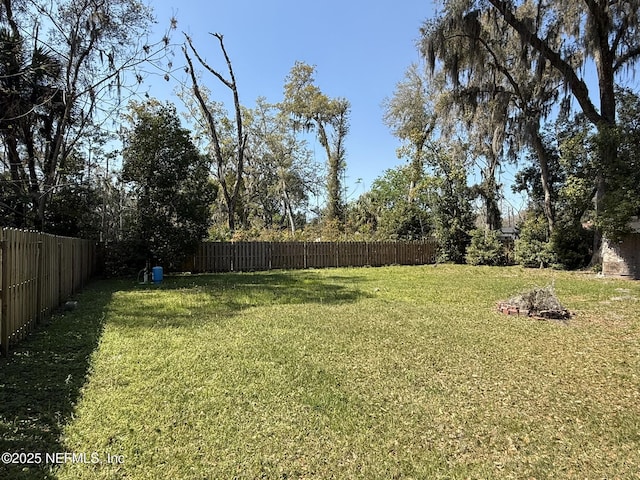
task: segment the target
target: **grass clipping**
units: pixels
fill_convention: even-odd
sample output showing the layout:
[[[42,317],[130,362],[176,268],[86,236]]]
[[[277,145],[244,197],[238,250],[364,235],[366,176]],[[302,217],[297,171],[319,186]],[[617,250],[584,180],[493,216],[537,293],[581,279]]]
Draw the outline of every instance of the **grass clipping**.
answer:
[[[515,296],[503,302],[499,302],[498,306],[498,310],[503,313],[510,315],[514,314],[546,319],[555,319],[564,320],[570,318],[570,313],[560,302],[555,294],[553,286],[549,285],[541,288],[538,287]]]

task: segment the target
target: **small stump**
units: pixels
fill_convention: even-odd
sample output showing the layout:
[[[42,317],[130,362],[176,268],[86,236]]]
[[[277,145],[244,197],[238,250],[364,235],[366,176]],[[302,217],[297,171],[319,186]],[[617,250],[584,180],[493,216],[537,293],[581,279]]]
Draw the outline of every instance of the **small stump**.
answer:
[[[570,312],[559,302],[551,285],[543,288],[535,288],[532,290],[513,297],[505,301],[499,302],[497,306],[498,311],[507,315],[514,315],[531,317],[541,319],[565,320],[570,318]]]

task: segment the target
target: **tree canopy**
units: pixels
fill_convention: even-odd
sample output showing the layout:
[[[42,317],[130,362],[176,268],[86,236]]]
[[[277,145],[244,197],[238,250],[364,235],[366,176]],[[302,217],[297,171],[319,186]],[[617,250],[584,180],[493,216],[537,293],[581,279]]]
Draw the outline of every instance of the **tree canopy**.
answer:
[[[348,202],[344,183],[352,106],[347,98],[329,96],[316,80],[317,67],[298,60],[284,79],[281,99],[258,98],[253,105],[240,103],[244,98],[222,33],[209,36],[223,67],[215,69],[189,35],[183,38],[184,81],[180,92],[181,108],[151,99],[131,103],[124,117],[120,107],[144,77],[142,70],[171,52],[168,33],[152,45],[140,41],[151,33],[152,9],[136,0],[61,0],[43,2],[0,1],[0,139],[1,143],[0,208],[3,224],[110,241],[127,239],[137,243],[141,252],[171,265],[200,239],[291,238],[419,239],[432,235],[439,239],[441,260],[497,263],[507,257],[496,251],[505,217],[505,173],[514,174],[513,191],[526,193],[529,204],[519,219],[519,257],[523,263],[578,267],[590,252],[597,263],[601,236],[616,240],[626,233],[630,219],[640,213],[640,183],[638,157],[640,101],[633,77],[640,53],[640,1],[596,0],[445,0],[439,13],[422,24],[417,49],[422,61],[409,65],[389,96],[382,101],[382,120],[398,141],[397,157],[408,163],[386,169],[358,199]],[[165,80],[176,78],[169,60]],[[317,163],[312,142],[322,147]],[[221,91],[229,93],[229,105],[222,102]],[[114,119],[109,133],[105,121]],[[472,241],[472,256],[465,251]]]
[[[99,129],[106,115],[113,112],[130,85],[127,80],[137,83],[143,76],[135,71],[143,63],[162,54],[168,42],[167,36],[154,45],[140,44],[139,39],[148,35],[153,20],[149,8],[137,0],[90,0],[22,3],[15,0],[5,0],[0,5],[0,103],[2,110],[0,121],[0,134],[4,149],[2,160],[5,172],[1,179],[3,189],[12,193],[3,197],[2,210],[15,226],[55,231],[55,225],[46,225],[48,204],[59,189],[65,187],[59,174],[67,169],[66,163],[78,153],[82,139],[93,130]]]
[[[295,126],[307,131],[315,130],[320,144],[325,150],[327,161],[327,206],[326,215],[328,220],[336,220],[340,222],[344,220],[344,211],[341,192],[341,174],[345,167],[346,157],[346,149],[345,142],[349,129],[349,119],[350,105],[349,101],[343,98],[328,98],[315,84],[315,68],[303,62],[296,62],[286,79],[282,109],[291,115]]]
[[[640,2],[581,0],[559,2],[490,0],[484,3],[470,0],[446,0],[441,15],[426,21],[421,30],[421,51],[432,77],[439,79],[439,99],[435,103],[436,121],[444,133],[464,127],[475,156],[484,156],[489,166],[480,192],[488,200],[496,186],[492,179],[493,171],[505,160],[522,161],[522,146],[529,150],[540,179],[540,203],[550,234],[555,229],[559,185],[554,181],[554,155],[549,136],[544,130],[546,122],[554,122],[558,115],[568,117],[573,107],[577,107],[594,131],[590,148],[594,160],[592,182],[594,207],[591,219],[595,230],[613,238],[623,230],[634,210],[630,207],[621,216],[617,200],[622,178],[614,173],[628,170],[629,163],[623,154],[620,132],[624,129],[617,114],[624,100],[616,86],[634,67],[640,55]],[[583,75],[592,68],[596,72],[595,81],[587,81]],[[599,235],[595,236],[594,254],[599,252]]]
[[[123,180],[131,185],[136,203],[136,214],[127,237],[136,240],[143,247],[148,259],[159,262],[168,268],[179,266],[186,257],[194,252],[200,240],[205,237],[210,223],[210,206],[217,192],[208,175],[209,167],[208,160],[198,152],[190,137],[190,132],[182,127],[175,107],[171,105],[148,102],[132,105],[133,125],[127,137],[122,174]]]

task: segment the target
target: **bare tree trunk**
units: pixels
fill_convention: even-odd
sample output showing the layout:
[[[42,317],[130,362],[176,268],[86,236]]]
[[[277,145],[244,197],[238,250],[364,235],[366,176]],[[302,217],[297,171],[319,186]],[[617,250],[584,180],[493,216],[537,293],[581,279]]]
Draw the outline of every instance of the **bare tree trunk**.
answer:
[[[341,195],[340,173],[342,173],[345,156],[345,141],[348,128],[348,104],[341,101],[335,114],[333,144],[333,153],[328,147],[329,155],[329,174],[328,185],[329,207],[328,215],[330,219],[337,219],[341,225],[344,224],[344,210]]]
[[[591,14],[594,27],[596,50],[594,56],[598,78],[601,121],[597,123],[599,139],[599,152],[600,168],[596,177],[596,192],[594,200],[597,220],[605,210],[605,198],[607,187],[604,173],[614,165],[618,154],[618,144],[614,133],[616,126],[615,75],[616,54],[614,48],[609,45],[609,15],[606,7],[590,0],[586,0]],[[602,248],[604,241],[602,230],[597,228],[594,237],[594,252],[590,264],[593,266],[602,263]]]
[[[543,209],[548,225],[549,234],[553,233],[555,225],[555,210],[553,202],[553,198],[549,168],[548,153],[540,136],[537,126],[531,126],[530,131],[531,143],[537,155],[540,167],[540,177],[544,196],[543,205]]]
[[[225,167],[226,161],[222,152],[216,121],[202,93],[197,80],[191,59],[185,47],[183,51],[188,64],[193,86],[193,90],[202,111],[206,119],[214,150],[214,154],[217,167],[217,176],[222,189],[227,211],[229,231],[234,232],[236,228],[236,212],[244,171],[244,153],[248,137],[243,132],[242,114],[236,82],[231,62],[223,42],[223,35],[217,34],[210,34],[217,39],[226,62],[230,79],[224,78],[221,74],[207,64],[201,57],[193,45],[190,37],[185,34],[189,47],[202,66],[215,76],[219,81],[232,91],[234,102],[236,129],[236,137],[237,145],[235,155],[234,176],[233,185],[230,189],[226,176],[227,171]]]
[[[327,220],[340,219],[340,180],[339,176],[340,168],[339,152],[340,145],[338,145],[332,150],[324,125],[321,121],[316,121],[317,125],[320,143],[324,147],[327,157],[327,211]]]
[[[428,137],[424,135],[417,140],[414,145],[415,147],[415,155],[411,161],[411,176],[407,200],[410,205],[416,202],[416,189],[418,184],[422,178],[423,172],[423,150]]]
[[[485,225],[488,230],[493,231],[500,229],[502,222],[497,199],[498,195],[498,191],[495,176],[499,161],[498,156],[492,150],[488,150],[486,157],[491,161],[484,172],[485,177],[480,189],[485,205]]]
[[[282,183],[283,195],[283,201],[285,209],[289,222],[292,235],[295,235],[296,230],[295,223],[291,202],[287,191],[287,187],[285,182],[283,179]]]

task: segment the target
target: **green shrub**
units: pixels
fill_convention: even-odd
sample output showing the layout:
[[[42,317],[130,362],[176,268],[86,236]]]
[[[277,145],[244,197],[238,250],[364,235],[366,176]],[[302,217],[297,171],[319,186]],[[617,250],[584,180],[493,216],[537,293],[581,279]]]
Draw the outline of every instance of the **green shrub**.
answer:
[[[589,262],[592,254],[593,232],[584,228],[578,223],[569,224],[561,221],[556,222],[553,234],[549,237],[547,221],[543,215],[530,213],[526,219],[520,227],[520,236],[515,243],[515,258],[517,263],[527,267],[551,267],[571,270],[585,267]]]
[[[593,232],[584,228],[579,224],[557,224],[551,237],[551,247],[556,256],[557,267],[570,270],[582,268],[588,265],[592,254],[593,236]]]
[[[145,244],[138,239],[125,239],[120,241],[107,243],[104,248],[104,273],[106,277],[117,277],[134,276],[145,266],[147,259],[145,252]]]
[[[542,216],[530,213],[520,227],[520,233],[519,237],[515,242],[515,259],[517,263],[526,267],[547,267],[557,263],[557,257],[553,250],[553,246],[549,240],[547,220]]]
[[[495,230],[481,229],[471,230],[471,242],[466,252],[466,262],[471,265],[485,265],[496,266],[505,264],[505,255],[504,248],[499,236],[499,231]]]
[[[459,226],[459,222],[454,220],[451,226],[447,227],[439,226],[435,229],[434,236],[438,245],[437,261],[441,263],[464,263],[466,251],[470,240],[469,234]]]

